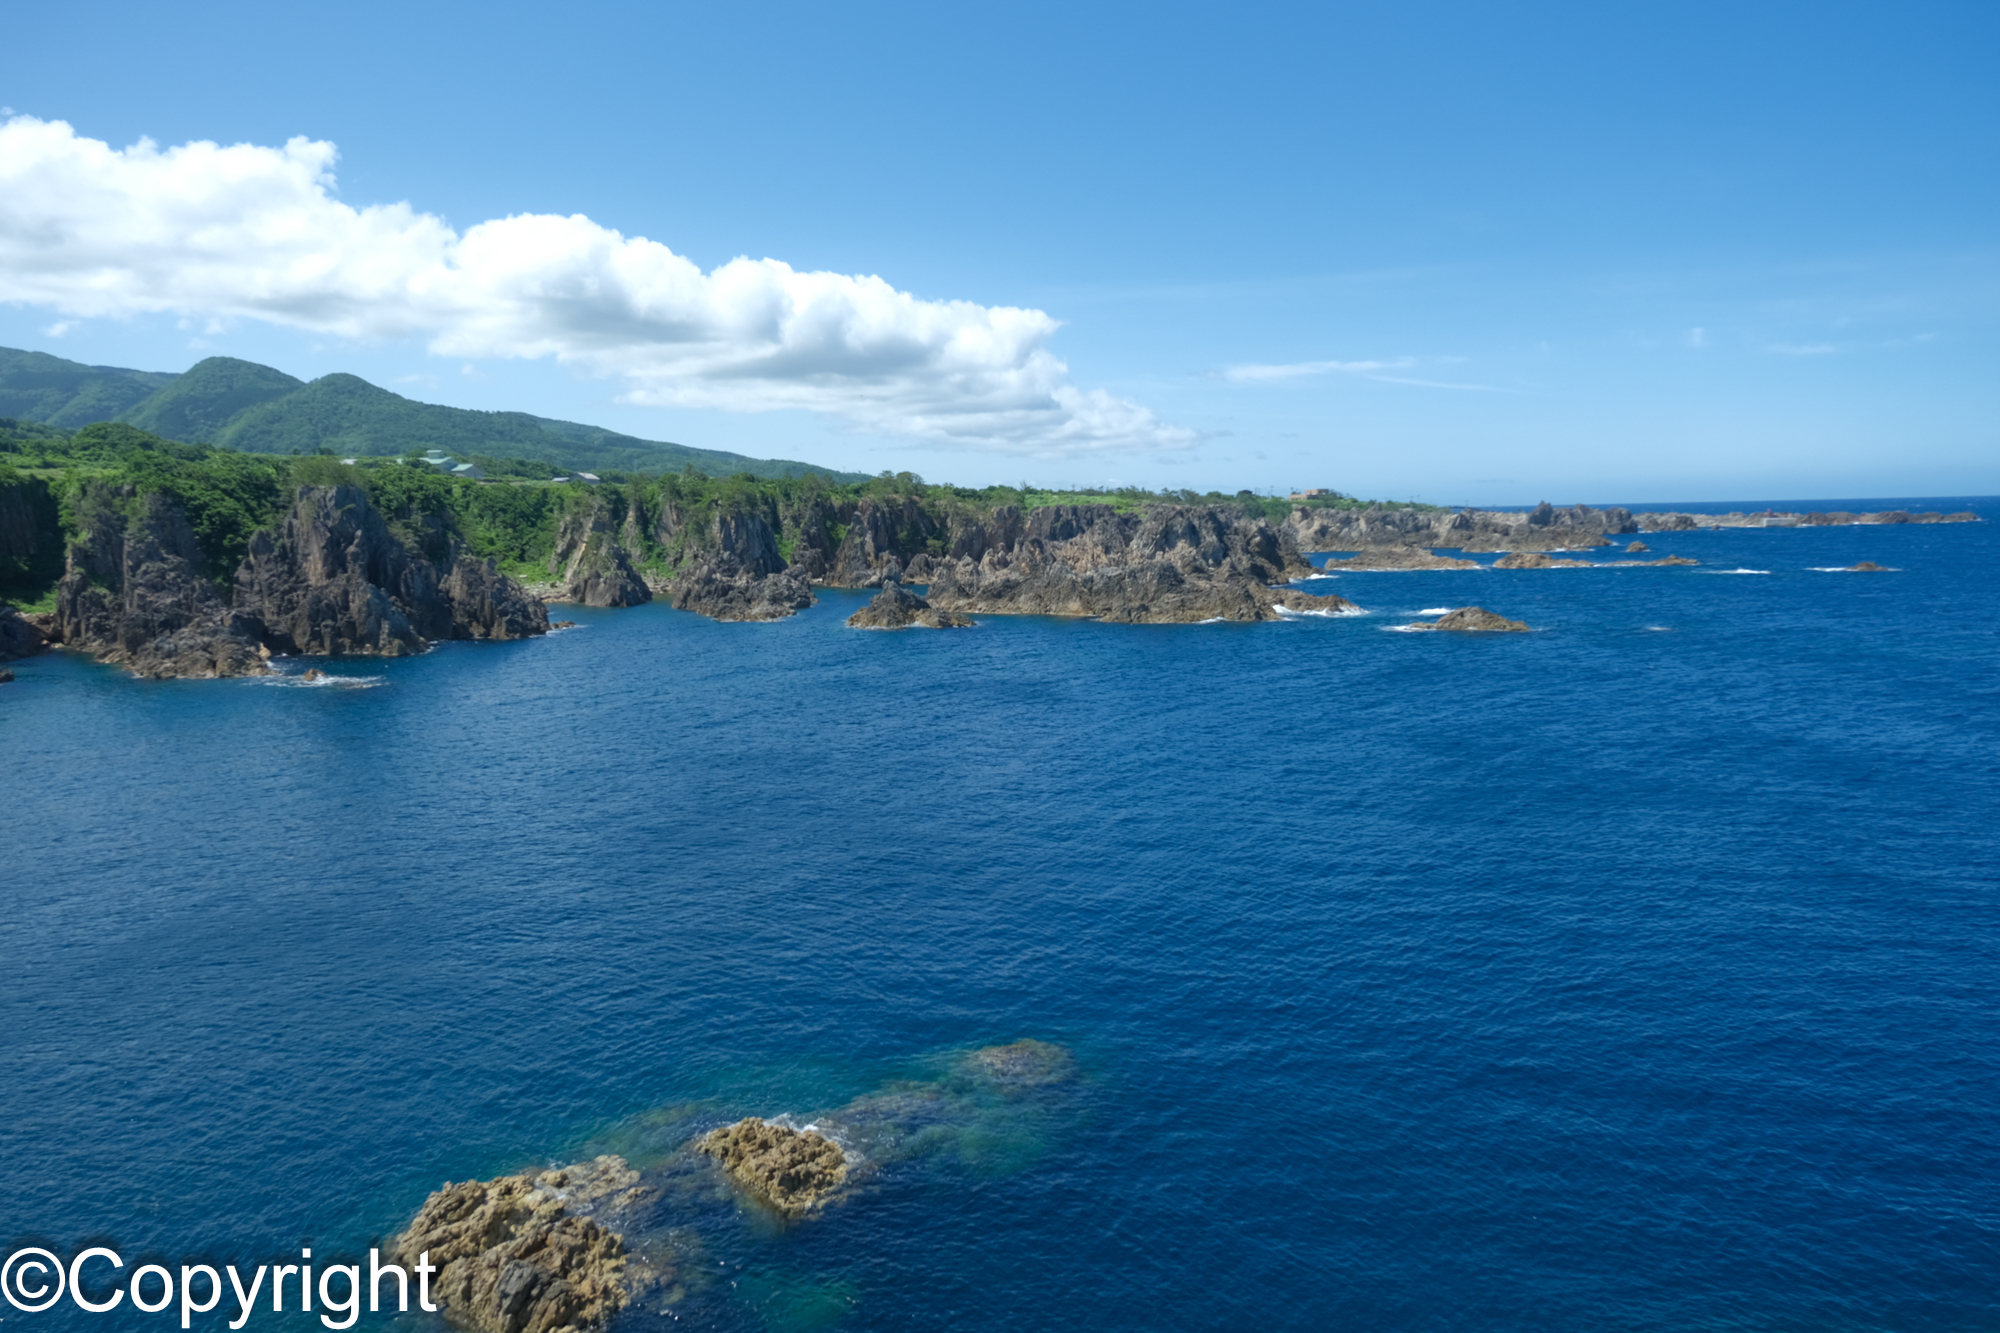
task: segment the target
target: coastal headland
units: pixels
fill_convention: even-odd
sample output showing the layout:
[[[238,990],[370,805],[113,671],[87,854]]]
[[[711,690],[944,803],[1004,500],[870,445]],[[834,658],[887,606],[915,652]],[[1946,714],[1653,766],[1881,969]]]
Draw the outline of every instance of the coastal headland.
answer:
[[[1296,585],[1345,571],[1476,568],[1468,554],[1500,552],[1502,569],[1691,564],[1686,556],[1587,562],[1573,556],[1630,534],[1686,532],[1701,528],[1976,522],[1974,513],[1697,514],[1551,506],[1505,511],[1369,504],[1333,493],[1308,505],[1243,493],[1056,493],[929,484],[907,473],[849,482],[827,474],[711,477],[698,471],[586,479],[483,478],[439,468],[435,459],[265,455],[171,441],[127,425],[99,423],[73,432],[0,421],[0,655],[0,661],[63,646],[148,678],[254,676],[282,656],[411,656],[445,640],[520,640],[548,632],[550,602],[618,609],[661,599],[720,621],[779,621],[815,604],[817,588],[884,590],[852,623],[864,628],[963,627],[980,615],[1047,615],[1126,623],[1250,622],[1359,612],[1353,601]],[[1315,568],[1306,552],[1351,552]]]

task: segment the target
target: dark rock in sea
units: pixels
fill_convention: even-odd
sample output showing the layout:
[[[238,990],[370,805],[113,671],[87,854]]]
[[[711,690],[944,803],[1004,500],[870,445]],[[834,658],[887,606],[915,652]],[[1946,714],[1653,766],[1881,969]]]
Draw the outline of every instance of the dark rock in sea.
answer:
[[[1347,558],[1328,560],[1323,568],[1329,571],[1346,570],[1365,571],[1440,570],[1478,568],[1477,562],[1469,559],[1441,556],[1428,549],[1413,546],[1365,549]]]
[[[1655,566],[1695,566],[1701,562],[1690,558],[1674,555],[1670,555],[1650,562],[1639,562]]]
[[[387,1258],[411,1268],[425,1252],[438,1270],[432,1279],[433,1297],[451,1323],[484,1333],[598,1333],[633,1299],[664,1280],[665,1273],[628,1255],[622,1236],[588,1214],[629,1212],[639,1200],[639,1177],[622,1158],[607,1156],[576,1166],[443,1186],[429,1197],[407,1231],[390,1241]]]
[[[40,627],[12,607],[0,606],[0,661],[15,660],[45,651],[48,645],[48,637]]]
[[[594,490],[575,499],[573,508],[562,517],[548,564],[549,573],[556,577],[560,600],[599,607],[625,607],[650,602],[654,594],[634,568],[619,534],[619,523],[612,503]]]
[[[1625,548],[1628,554],[1647,552],[1651,549],[1646,544],[1640,541],[1634,540]]]
[[[1536,569],[1566,567],[1595,567],[1594,562],[1568,559],[1555,559],[1546,554],[1538,553],[1515,553],[1506,556],[1494,563],[1493,569]]]
[[[1477,632],[1528,632],[1531,628],[1523,622],[1509,619],[1475,606],[1455,609],[1434,622],[1416,622],[1406,628],[1414,630],[1462,631]]]
[[[1848,567],[1846,572],[1890,572],[1886,568],[1872,561],[1862,561]]]
[[[15,673],[10,669],[0,669],[0,683],[12,683],[15,679]]]
[[[955,612],[937,610],[925,599],[897,583],[890,583],[866,606],[849,617],[847,625],[858,628],[891,630],[912,627],[924,627],[941,629],[971,627],[976,623],[969,617]]]
[[[837,1191],[847,1176],[846,1156],[838,1145],[813,1130],[802,1131],[751,1117],[708,1134],[696,1143],[699,1151],[717,1158],[726,1174],[743,1189],[784,1215],[796,1217],[824,1201]]]
[[[762,576],[725,558],[703,562],[673,581],[671,604],[677,609],[691,611],[722,621],[769,621],[785,618],[816,602],[809,581],[789,570]]]
[[[576,628],[577,622],[570,620],[553,621],[550,626],[550,630]]]

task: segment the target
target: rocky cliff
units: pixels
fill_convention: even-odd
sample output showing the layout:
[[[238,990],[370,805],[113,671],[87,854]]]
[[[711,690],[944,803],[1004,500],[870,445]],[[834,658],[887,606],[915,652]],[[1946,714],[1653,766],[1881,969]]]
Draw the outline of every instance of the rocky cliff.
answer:
[[[545,608],[488,562],[463,553],[443,530],[411,517],[411,531],[399,536],[358,487],[302,487],[280,528],[255,533],[227,591],[211,576],[181,507],[169,495],[114,493],[89,496],[78,508],[84,531],[68,550],[68,569],[59,585],[55,629],[59,641],[147,677],[226,676],[258,673],[271,653],[403,655],[421,652],[440,639],[517,639],[547,631]]]
[[[956,612],[942,611],[933,608],[927,599],[912,592],[897,583],[890,583],[865,607],[850,616],[847,623],[850,627],[889,630],[917,627],[945,629],[973,627],[975,623],[971,618]]]
[[[1285,525],[1297,546],[1305,551],[1363,551],[1386,548],[1443,548],[1479,551],[1549,551],[1608,545],[1608,535],[1638,531],[1632,513],[1621,508],[1597,509],[1581,505],[1560,509],[1544,502],[1531,511],[1431,510],[1378,506],[1356,509],[1295,507]]]
[[[629,532],[621,538],[621,530],[631,525],[614,513],[612,505],[601,495],[590,494],[561,519],[547,568],[556,581],[556,600],[600,607],[624,607],[651,602],[654,593],[633,566],[628,546],[635,545]]]
[[[928,602],[939,610],[972,613],[1084,616],[1117,622],[1150,623],[1276,619],[1285,610],[1332,613],[1352,606],[1340,597],[1318,597],[1271,585],[1314,574],[1288,533],[1230,507],[1158,506],[1139,513],[1122,513],[1107,506],[1054,506],[1025,513],[1008,506],[994,511],[989,521],[963,523],[952,531],[947,552],[907,575],[929,579]]]

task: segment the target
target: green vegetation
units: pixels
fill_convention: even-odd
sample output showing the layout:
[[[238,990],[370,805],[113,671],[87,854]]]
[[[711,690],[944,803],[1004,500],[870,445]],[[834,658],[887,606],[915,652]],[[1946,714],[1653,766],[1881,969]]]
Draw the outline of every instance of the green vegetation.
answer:
[[[64,567],[63,551],[86,531],[129,521],[165,495],[185,513],[209,577],[224,585],[232,579],[255,532],[279,525],[301,485],[360,487],[400,535],[442,563],[454,548],[493,560],[514,577],[543,581],[564,519],[605,522],[622,534],[633,558],[658,576],[683,568],[714,541],[717,517],[759,517],[770,527],[787,562],[806,545],[831,553],[847,537],[860,500],[873,500],[895,550],[940,555],[955,519],[983,519],[999,506],[1104,505],[1126,512],[1161,503],[1228,505],[1272,521],[1282,521],[1293,502],[1243,491],[1232,494],[1139,489],[1064,491],[1027,486],[971,488],[932,484],[908,472],[856,479],[816,472],[766,477],[747,470],[712,473],[690,463],[666,472],[606,473],[603,485],[553,481],[554,466],[544,461],[471,454],[488,475],[483,481],[441,472],[414,454],[402,459],[354,452],[349,463],[323,445],[312,452],[251,452],[214,444],[179,442],[122,422],[96,422],[72,431],[0,418],[0,599],[45,608]],[[262,392],[261,368],[236,361],[204,372],[211,389],[177,398],[189,420],[230,394]],[[1364,502],[1330,493],[1309,503],[1357,507]]]
[[[222,446],[246,453],[394,457],[436,449],[476,464],[489,474],[545,479],[581,469],[605,476],[676,470],[690,465],[716,476],[746,471],[760,478],[797,477],[819,469],[796,460],[764,459],[641,439],[586,425],[512,412],[483,412],[415,402],[348,374],[332,374],[308,383],[256,363],[223,357],[208,358],[180,375],[89,366],[40,353],[0,349],[0,416],[67,429],[116,420],[168,439]],[[861,474],[834,474],[844,480],[862,480]]]

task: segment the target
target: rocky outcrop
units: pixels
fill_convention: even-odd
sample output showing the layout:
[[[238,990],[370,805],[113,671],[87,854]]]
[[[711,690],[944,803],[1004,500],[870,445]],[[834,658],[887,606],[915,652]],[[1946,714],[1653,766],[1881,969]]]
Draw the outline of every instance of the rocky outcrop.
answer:
[[[591,1214],[614,1220],[644,1201],[638,1175],[621,1157],[604,1156],[576,1166],[443,1186],[430,1196],[408,1229],[387,1246],[393,1261],[412,1268],[424,1254],[437,1271],[432,1278],[432,1297],[453,1324],[482,1333],[597,1333],[638,1294],[663,1280],[663,1273],[628,1256],[622,1236]]]
[[[229,676],[263,673],[271,653],[405,655],[424,651],[436,639],[515,639],[546,631],[545,609],[489,562],[462,554],[442,531],[430,532],[445,559],[443,574],[417,543],[397,535],[357,487],[305,487],[279,530],[256,532],[227,592],[214,581],[179,504],[165,495],[100,494],[81,507],[82,533],[68,551],[68,570],[59,585],[53,639],[148,677]]]
[[[599,607],[624,607],[651,602],[653,593],[633,566],[610,503],[597,493],[586,493],[560,521],[547,568],[555,580],[558,600]]]
[[[204,560],[183,512],[170,498],[157,493],[141,497],[121,493],[89,497],[80,506],[83,531],[68,553],[67,571],[58,585],[54,638],[146,678],[255,675],[267,669],[256,627],[226,605],[220,590],[205,576]]]
[[[672,606],[723,621],[768,621],[786,618],[816,602],[809,582],[791,570],[762,576],[726,559],[705,561],[670,583]]]
[[[924,598],[895,583],[890,583],[866,606],[849,617],[847,625],[857,628],[891,630],[915,627],[942,629],[973,627],[975,623],[970,617],[954,612],[937,610]]]
[[[726,1174],[744,1190],[784,1215],[797,1216],[826,1200],[839,1189],[847,1175],[846,1156],[838,1145],[812,1130],[798,1130],[752,1117],[713,1131],[697,1142],[698,1151],[716,1157]]]
[[[47,637],[42,629],[24,617],[13,607],[0,606],[0,661],[16,660],[45,651],[48,645]]]
[[[1626,546],[1626,553],[1631,554],[1648,552],[1650,549],[1645,543],[1635,540]]]
[[[1456,609],[1433,622],[1415,622],[1405,628],[1412,630],[1435,631],[1492,632],[1528,632],[1531,628],[1523,622],[1505,618],[1475,605]]]
[[[1636,531],[1631,513],[1621,508],[1599,509],[1578,505],[1561,510],[1545,502],[1532,511],[1450,510],[1379,506],[1354,508],[1294,507],[1285,525],[1300,549],[1310,551],[1364,551],[1401,548],[1443,548],[1483,551],[1548,551],[1608,545],[1607,535]]]
[[[1475,560],[1440,556],[1424,548],[1399,546],[1368,549],[1346,558],[1329,560],[1322,568],[1328,571],[1350,570],[1357,571],[1406,571],[1468,569],[1479,567]]]
[[[1932,511],[1911,513],[1907,511],[1853,512],[1846,511],[1804,512],[1767,510],[1762,512],[1731,512],[1722,514],[1690,513],[1668,511],[1639,513],[1634,517],[1641,531],[1682,531],[1700,529],[1831,526],[1846,525],[1889,525],[1979,522],[1982,518],[1971,510],[1948,514]]]
[[[838,547],[832,555],[822,581],[834,586],[854,588],[874,587],[905,578],[909,561],[919,555],[929,555],[932,541],[943,543],[948,535],[937,517],[915,498],[864,498],[858,501]]]
[[[1025,514],[1009,506],[994,511],[989,519],[958,526],[947,553],[926,564],[929,604],[938,609],[973,614],[1034,614],[1087,617],[1123,623],[1179,623],[1218,619],[1248,621],[1278,619],[1281,609],[1329,614],[1353,608],[1340,597],[1317,597],[1270,585],[1315,574],[1287,533],[1232,507],[1158,506],[1139,513],[1121,513],[1108,506],[1051,506]]]
[[[1569,559],[1555,559],[1544,553],[1516,552],[1494,562],[1493,569],[1536,569],[1560,567],[1597,567],[1594,562]]]
[[[234,610],[274,652],[403,656],[425,651],[435,639],[518,639],[547,632],[546,608],[491,563],[460,553],[440,534],[429,534],[446,554],[445,573],[420,549],[396,534],[358,487],[304,487],[278,533],[262,532],[253,537],[235,580]]]
[[[1889,572],[1887,568],[1871,561],[1861,561],[1854,565],[1847,567],[1844,572]]]

